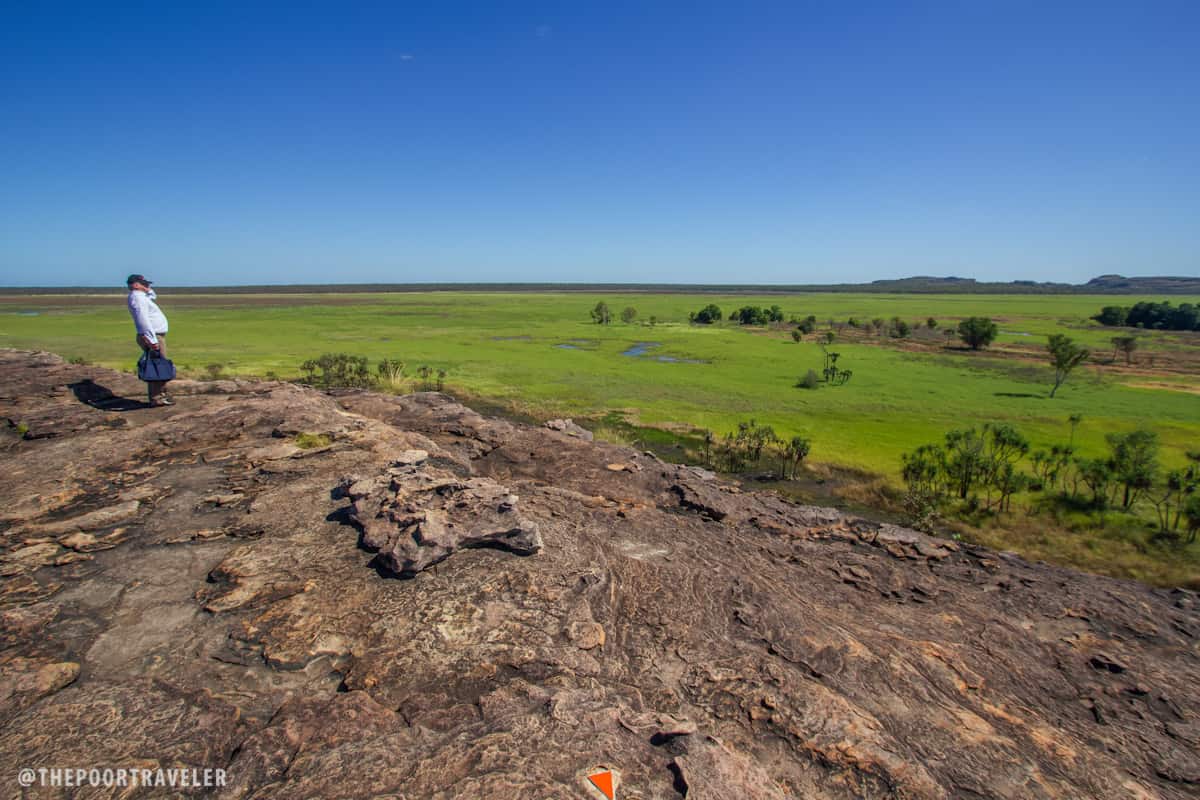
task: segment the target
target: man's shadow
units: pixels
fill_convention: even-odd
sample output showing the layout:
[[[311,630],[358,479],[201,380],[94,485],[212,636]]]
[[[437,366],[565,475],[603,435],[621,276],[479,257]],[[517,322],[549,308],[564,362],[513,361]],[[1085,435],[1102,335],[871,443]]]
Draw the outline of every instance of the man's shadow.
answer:
[[[95,408],[107,411],[128,411],[145,409],[150,407],[148,403],[117,396],[108,388],[89,379],[85,379],[68,385],[80,402]]]

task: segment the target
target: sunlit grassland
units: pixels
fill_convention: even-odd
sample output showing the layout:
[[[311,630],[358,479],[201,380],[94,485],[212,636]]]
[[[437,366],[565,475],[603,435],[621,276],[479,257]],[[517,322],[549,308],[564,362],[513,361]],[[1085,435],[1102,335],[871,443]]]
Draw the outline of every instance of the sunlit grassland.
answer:
[[[897,476],[901,453],[959,426],[991,420],[1015,423],[1039,445],[1066,440],[1068,415],[1084,415],[1076,440],[1082,450],[1101,450],[1105,433],[1145,425],[1160,431],[1168,463],[1180,462],[1184,449],[1200,446],[1200,396],[1181,391],[1127,387],[1086,366],[1052,399],[1048,398],[1049,366],[936,348],[913,353],[882,344],[834,343],[854,377],[847,385],[810,391],[794,388],[798,377],[811,367],[820,370],[822,353],[813,336],[797,345],[786,332],[686,324],[687,313],[713,301],[728,311],[745,304],[780,305],[788,316],[814,314],[819,321],[898,316],[911,322],[934,316],[946,327],[969,315],[989,315],[1000,322],[1000,343],[1027,344],[1052,332],[1064,332],[1104,353],[1114,332],[1087,321],[1102,304],[1135,302],[1139,298],[1078,296],[878,295],[697,296],[666,294],[468,294],[451,292],[361,295],[172,296],[166,289],[159,300],[171,319],[171,353],[186,374],[201,375],[208,364],[221,364],[227,374],[296,376],[301,361],[328,351],[407,361],[410,375],[421,363],[448,371],[447,386],[539,416],[623,411],[642,424],[708,428],[720,434],[752,417],[784,434],[802,433],[814,439],[811,458]],[[45,296],[6,299],[0,319],[0,345],[45,349],[128,370],[136,357],[131,323],[119,297],[95,297],[84,303]],[[637,308],[639,324],[592,325],[587,312],[598,299],[606,299],[616,316],[627,305]],[[1142,349],[1178,345],[1174,338],[1148,334]],[[636,342],[660,343],[643,357],[621,355]],[[703,363],[664,362],[659,355]],[[1165,378],[1166,383],[1188,382],[1176,375]]]

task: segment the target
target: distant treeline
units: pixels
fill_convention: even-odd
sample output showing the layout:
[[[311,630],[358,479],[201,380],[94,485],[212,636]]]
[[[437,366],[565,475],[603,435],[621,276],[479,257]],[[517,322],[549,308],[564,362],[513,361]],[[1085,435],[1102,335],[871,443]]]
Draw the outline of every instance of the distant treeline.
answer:
[[[1175,307],[1168,301],[1163,302],[1140,302],[1128,307],[1113,305],[1106,306],[1091,318],[1107,326],[1134,327],[1157,330],[1188,331],[1200,331],[1200,307],[1189,303],[1183,303]]]
[[[827,284],[761,285],[594,283],[397,283],[222,286],[166,286],[172,294],[293,294],[316,293],[405,293],[438,291],[491,293],[568,292],[590,293],[613,292],[666,294],[728,294],[859,293],[948,294],[1169,294],[1200,295],[1200,277],[1128,277],[1106,274],[1082,284],[1024,281],[1000,282],[981,282],[968,278],[920,276],[858,284]],[[75,294],[122,294],[127,290],[119,284],[102,287],[0,287],[0,294],[14,295]]]

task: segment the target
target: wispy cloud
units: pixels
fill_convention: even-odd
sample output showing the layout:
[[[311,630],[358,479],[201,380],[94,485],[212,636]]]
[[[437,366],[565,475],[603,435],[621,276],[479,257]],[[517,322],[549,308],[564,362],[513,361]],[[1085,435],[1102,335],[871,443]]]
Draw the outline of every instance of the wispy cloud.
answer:
[[[400,60],[405,61],[411,61],[415,58],[413,54],[409,53],[401,53],[400,56]]]

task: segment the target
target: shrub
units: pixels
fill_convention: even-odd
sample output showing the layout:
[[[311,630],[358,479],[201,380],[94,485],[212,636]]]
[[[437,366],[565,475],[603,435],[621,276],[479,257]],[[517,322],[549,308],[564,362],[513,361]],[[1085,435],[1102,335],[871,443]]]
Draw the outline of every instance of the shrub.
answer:
[[[344,353],[327,353],[315,359],[306,360],[299,366],[303,374],[301,382],[322,388],[360,388],[369,386],[371,382],[367,358]]]
[[[805,375],[798,381],[797,385],[799,388],[812,389],[818,388],[820,381],[820,377],[816,371],[810,368]]]
[[[306,450],[319,448],[329,446],[332,442],[332,437],[327,434],[317,434],[302,432],[295,436],[294,441],[297,447]]]
[[[380,382],[384,387],[396,390],[402,389],[405,380],[404,371],[406,366],[405,362],[395,359],[384,358],[377,363],[377,372]]]
[[[960,322],[958,326],[958,332],[961,339],[973,350],[985,348],[992,343],[998,333],[998,326],[988,317],[971,317]]]
[[[600,300],[591,311],[590,314],[593,321],[598,324],[608,325],[611,321],[611,312],[606,302]]]
[[[801,464],[811,451],[811,441],[804,436],[793,436],[787,444],[781,449],[781,453],[784,470],[789,478],[794,479]]]

